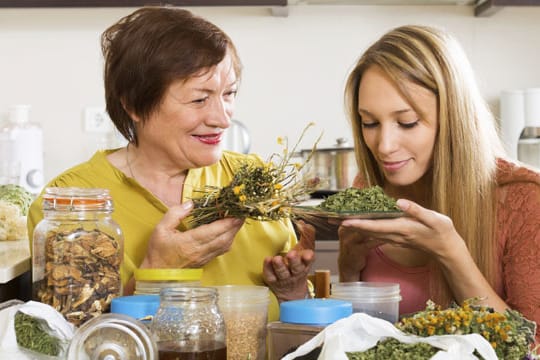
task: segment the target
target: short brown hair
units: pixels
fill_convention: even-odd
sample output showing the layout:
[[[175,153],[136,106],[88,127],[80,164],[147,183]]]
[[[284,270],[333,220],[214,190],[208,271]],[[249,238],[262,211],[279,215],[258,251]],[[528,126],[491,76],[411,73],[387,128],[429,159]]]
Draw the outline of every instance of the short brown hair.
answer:
[[[163,96],[172,82],[199,75],[222,61],[227,53],[231,55],[235,72],[239,80],[241,73],[241,63],[231,39],[220,28],[206,20],[193,14],[187,10],[168,7],[143,7],[118,21],[101,34],[101,45],[104,58],[104,79],[106,106],[108,113],[119,132],[129,141],[139,144],[134,123],[127,111],[136,114],[145,122],[161,103]]]

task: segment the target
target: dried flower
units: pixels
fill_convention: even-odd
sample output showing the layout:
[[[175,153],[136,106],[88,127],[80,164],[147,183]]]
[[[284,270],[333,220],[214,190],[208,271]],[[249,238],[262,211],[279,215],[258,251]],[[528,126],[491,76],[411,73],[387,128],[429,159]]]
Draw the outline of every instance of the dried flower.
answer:
[[[278,143],[283,146],[282,155],[274,153],[266,163],[259,165],[247,162],[241,165],[235,174],[230,184],[222,188],[211,186],[195,190],[194,206],[190,223],[194,226],[210,223],[218,219],[227,217],[244,218],[266,221],[292,217],[291,207],[306,199],[310,193],[314,192],[321,184],[319,179],[305,178],[302,170],[310,161],[322,134],[314,144],[311,152],[305,162],[300,164],[291,162],[294,154],[306,132],[315,123],[309,123],[304,129],[298,140],[291,150],[288,146],[288,139],[284,137],[278,138]]]
[[[534,338],[536,327],[535,323],[526,319],[517,311],[508,309],[503,313],[499,313],[488,307],[476,305],[480,299],[474,298],[465,301],[462,307],[455,304],[444,310],[429,300],[426,309],[408,317],[403,318],[396,324],[397,328],[407,333],[425,337],[435,335],[444,335],[451,334],[458,335],[476,333],[482,335],[493,347],[499,359],[511,360],[538,359],[537,354],[529,348],[534,342]],[[416,344],[403,344],[394,339],[387,339],[380,342],[373,348],[363,352],[347,353],[348,358],[352,360],[370,359],[380,358],[375,355],[386,354],[385,359],[403,359],[398,355],[406,352],[411,359],[428,359],[434,354],[431,349],[428,353],[425,347],[430,345],[420,343]]]

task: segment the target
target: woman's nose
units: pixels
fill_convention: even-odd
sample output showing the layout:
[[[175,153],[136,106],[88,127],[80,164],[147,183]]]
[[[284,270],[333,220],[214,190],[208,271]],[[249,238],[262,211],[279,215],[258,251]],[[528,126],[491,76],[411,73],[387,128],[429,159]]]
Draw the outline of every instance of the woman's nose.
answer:
[[[394,127],[390,126],[381,126],[379,134],[378,145],[378,149],[379,153],[387,155],[392,153],[392,152],[396,151],[399,145],[399,134],[398,130]]]
[[[229,127],[231,123],[231,120],[233,112],[234,105],[227,101],[223,100],[217,100],[211,110],[210,119],[211,125],[217,127],[225,129]]]

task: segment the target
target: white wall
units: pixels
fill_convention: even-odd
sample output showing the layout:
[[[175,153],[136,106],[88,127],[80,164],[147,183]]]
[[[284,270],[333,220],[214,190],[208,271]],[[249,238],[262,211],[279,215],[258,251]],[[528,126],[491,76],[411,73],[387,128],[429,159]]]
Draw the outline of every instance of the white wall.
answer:
[[[345,78],[354,61],[367,46],[392,27],[409,23],[436,25],[446,28],[459,38],[470,57],[485,95],[497,113],[499,93],[504,89],[540,87],[540,7],[507,7],[488,18],[475,18],[471,6],[291,6],[288,17],[272,17],[267,7],[189,8],[223,28],[235,41],[245,67],[235,118],[243,122],[250,128],[253,142],[252,150],[266,157],[279,149],[275,139],[284,134],[295,140],[306,124],[314,120],[325,133],[320,147],[332,145],[337,137],[351,137],[344,114],[342,96]],[[102,83],[102,63],[99,45],[99,35],[108,25],[135,9],[129,8],[109,9],[0,9],[0,121],[12,104],[25,103],[32,105],[32,119],[43,125],[45,148],[45,178],[49,179],[68,167],[85,160],[96,147],[96,136],[82,131],[83,109],[88,106],[104,106]],[[307,148],[317,134],[314,130],[304,143]]]

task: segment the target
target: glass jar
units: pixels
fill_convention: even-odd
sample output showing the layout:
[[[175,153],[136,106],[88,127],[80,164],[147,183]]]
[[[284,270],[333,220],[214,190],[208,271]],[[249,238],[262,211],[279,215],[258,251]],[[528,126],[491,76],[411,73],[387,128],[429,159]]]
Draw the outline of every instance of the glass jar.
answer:
[[[172,269],[150,268],[143,268],[134,270],[134,276],[136,281],[134,295],[159,295],[162,288],[182,287],[191,286],[200,286],[200,280],[202,276],[203,268],[183,269]]]
[[[67,320],[77,326],[109,310],[112,299],[122,294],[122,286],[120,276],[120,268],[123,252],[123,237],[121,229],[111,216],[113,209],[112,199],[107,189],[78,188],[46,188],[43,197],[43,219],[36,227],[33,234],[32,279],[33,299],[48,304],[64,315]]]
[[[227,360],[264,360],[266,351],[266,331],[268,307],[270,298],[268,288],[264,286],[246,285],[225,285],[223,286],[216,286],[219,295],[218,306],[224,317],[226,326],[227,342]]]
[[[226,337],[226,332],[224,320],[217,304],[218,293],[216,288],[206,287],[187,287],[183,288],[163,288],[160,295],[160,306],[152,321],[151,328],[153,333],[157,340],[159,355],[159,360],[209,359],[220,360],[227,360]]]
[[[158,360],[157,346],[150,332],[145,325],[129,316],[121,314],[115,314],[111,313],[94,318],[82,325],[76,332],[69,346],[67,357],[68,360]]]

